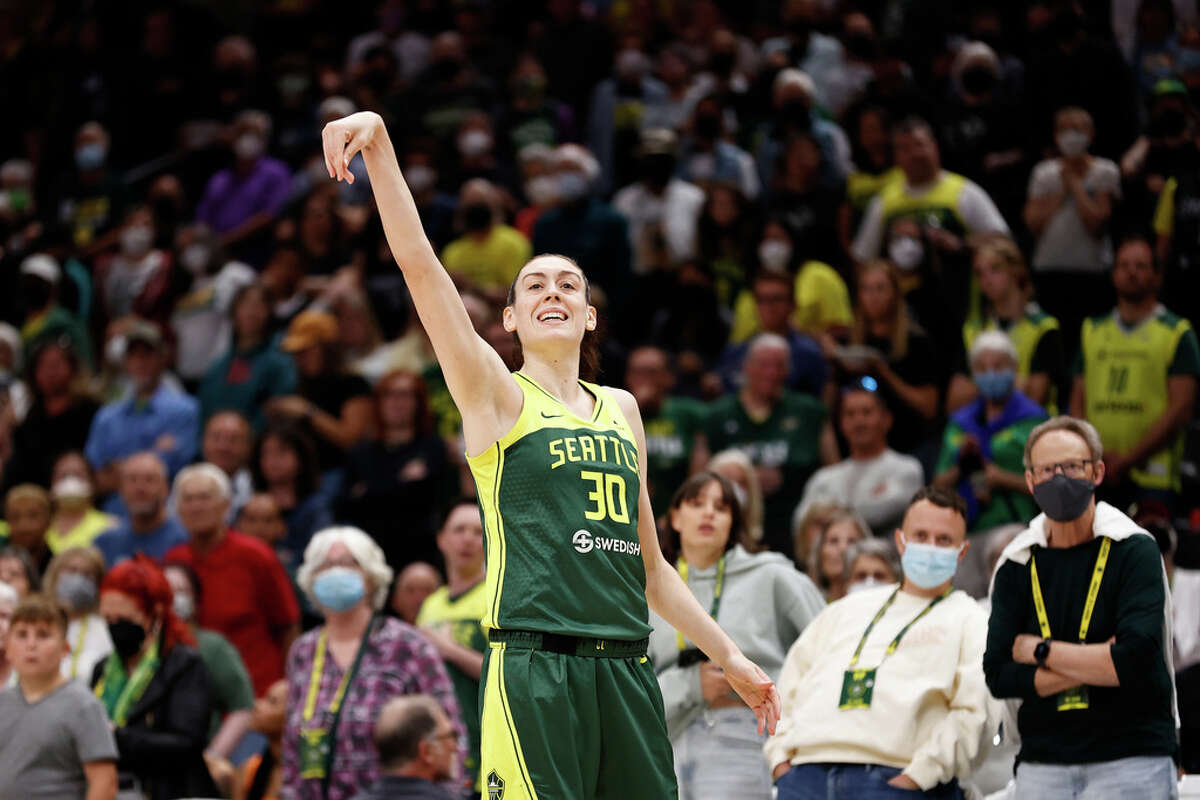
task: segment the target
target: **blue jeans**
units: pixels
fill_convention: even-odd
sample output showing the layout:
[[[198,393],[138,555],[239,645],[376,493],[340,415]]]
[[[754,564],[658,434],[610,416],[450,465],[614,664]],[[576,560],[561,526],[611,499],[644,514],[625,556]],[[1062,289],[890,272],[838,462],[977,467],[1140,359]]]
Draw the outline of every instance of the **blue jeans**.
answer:
[[[796,766],[779,778],[777,800],[905,800],[913,798],[932,798],[938,800],[960,800],[963,796],[955,779],[926,791],[902,789],[888,785],[888,781],[903,771],[898,768],[876,765],[838,764],[804,764]]]
[[[1047,764],[1026,762],[1019,763],[1016,774],[1015,795],[1022,800],[1069,800],[1076,798],[1091,800],[1122,800],[1127,797],[1142,800],[1175,800],[1178,796],[1177,770],[1173,761],[1169,756],[1142,756],[1078,765]]]
[[[762,750],[766,737],[757,733],[757,722],[752,710],[744,706],[705,711],[673,742],[680,800],[771,800],[771,778]]]

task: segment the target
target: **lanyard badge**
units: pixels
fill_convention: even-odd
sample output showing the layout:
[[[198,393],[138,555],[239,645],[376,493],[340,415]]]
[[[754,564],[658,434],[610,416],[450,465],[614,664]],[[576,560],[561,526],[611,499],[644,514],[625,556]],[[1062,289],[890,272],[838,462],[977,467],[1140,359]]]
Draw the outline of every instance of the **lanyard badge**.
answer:
[[[853,669],[845,671],[841,694],[839,700],[839,710],[861,709],[870,708],[877,668],[870,669]]]
[[[304,779],[325,779],[327,772],[327,765],[330,759],[330,742],[329,731],[325,728],[307,728],[301,730],[298,749],[300,777]]]

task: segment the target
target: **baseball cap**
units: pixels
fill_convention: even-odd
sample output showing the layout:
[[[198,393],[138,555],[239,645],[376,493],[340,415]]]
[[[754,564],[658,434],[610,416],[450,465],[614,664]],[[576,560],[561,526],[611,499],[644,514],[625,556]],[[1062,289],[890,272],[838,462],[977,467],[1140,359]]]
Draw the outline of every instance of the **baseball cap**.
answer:
[[[306,310],[297,315],[292,321],[280,345],[281,350],[292,352],[303,350],[316,345],[331,343],[337,340],[339,333],[338,323],[335,317],[327,312],[315,310]]]
[[[162,333],[156,325],[144,320],[136,320],[130,324],[124,333],[125,340],[128,346],[137,343],[145,344],[155,349],[161,348],[163,342]]]
[[[61,278],[61,270],[56,260],[51,256],[44,254],[35,254],[28,257],[21,263],[20,270],[21,274],[26,274],[38,277],[49,283],[57,285]]]

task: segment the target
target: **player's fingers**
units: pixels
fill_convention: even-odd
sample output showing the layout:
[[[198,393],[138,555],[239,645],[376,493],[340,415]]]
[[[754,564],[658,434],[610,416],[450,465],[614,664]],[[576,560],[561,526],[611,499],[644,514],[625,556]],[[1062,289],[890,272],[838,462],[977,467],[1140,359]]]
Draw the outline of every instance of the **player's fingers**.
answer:
[[[327,170],[330,178],[334,180],[337,176],[335,166],[335,149],[334,140],[335,134],[333,122],[325,126],[322,131],[322,139],[323,153]]]

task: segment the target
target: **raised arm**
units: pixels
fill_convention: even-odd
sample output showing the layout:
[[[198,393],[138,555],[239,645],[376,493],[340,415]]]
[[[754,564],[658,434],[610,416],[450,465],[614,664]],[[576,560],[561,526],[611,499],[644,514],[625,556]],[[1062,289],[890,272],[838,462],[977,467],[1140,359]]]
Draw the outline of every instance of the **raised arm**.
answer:
[[[360,112],[327,124],[322,132],[325,160],[330,177],[352,183],[354,178],[347,165],[357,152],[362,152],[389,247],[403,273],[415,307],[432,344],[452,396],[463,417],[464,436],[469,454],[482,452],[507,431],[521,411],[522,395],[497,352],[476,333],[458,293],[425,235],[414,201],[400,170],[398,160],[382,119],[374,112]]]
[[[659,546],[655,521],[647,487],[643,479],[640,487],[638,536],[646,577],[646,595],[648,606],[691,641],[724,671],[724,676],[734,690],[755,713],[759,723],[759,733],[765,730],[773,734],[779,718],[780,704],[779,695],[771,679],[756,665],[747,659],[737,646],[700,605],[674,568],[666,561]],[[636,401],[628,391],[610,388],[634,433],[639,455],[639,475],[647,475],[647,463],[644,430]]]

